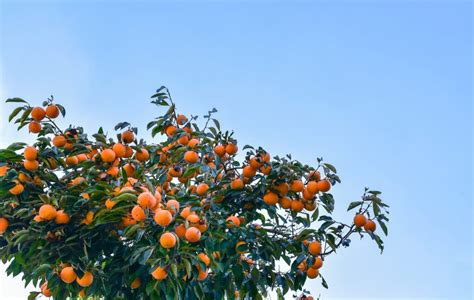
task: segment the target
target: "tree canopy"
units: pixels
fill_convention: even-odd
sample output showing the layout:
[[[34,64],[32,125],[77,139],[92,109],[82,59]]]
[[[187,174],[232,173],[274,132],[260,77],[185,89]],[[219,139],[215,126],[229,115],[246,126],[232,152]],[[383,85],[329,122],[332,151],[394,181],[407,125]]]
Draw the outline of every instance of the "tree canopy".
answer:
[[[152,140],[146,142],[129,122],[120,122],[113,129],[118,133],[108,136],[102,127],[95,134],[88,134],[79,126],[59,127],[57,119],[65,116],[66,110],[51,97],[36,107],[21,98],[10,98],[5,102],[19,105],[9,115],[9,121],[37,136],[33,145],[17,142],[0,151],[0,258],[9,265],[6,271],[14,276],[22,274],[23,282],[41,286],[41,291],[33,291],[30,296],[33,300],[39,293],[59,299],[93,296],[108,299],[231,299],[238,298],[263,299],[272,289],[281,298],[290,293],[303,298],[311,299],[303,287],[308,279],[315,279],[328,286],[322,275],[324,259],[344,247],[349,247],[354,236],[369,237],[383,252],[383,242],[378,232],[387,234],[388,206],[380,198],[380,192],[369,188],[361,189],[361,197],[347,206],[349,223],[334,220],[335,199],[331,193],[341,181],[334,166],[320,158],[316,158],[314,166],[301,163],[290,155],[272,156],[264,148],[238,144],[232,131],[222,130],[212,108],[201,122],[198,117],[179,114],[167,88],[161,86],[151,98],[151,102],[163,114],[150,122],[146,128],[151,132]]]

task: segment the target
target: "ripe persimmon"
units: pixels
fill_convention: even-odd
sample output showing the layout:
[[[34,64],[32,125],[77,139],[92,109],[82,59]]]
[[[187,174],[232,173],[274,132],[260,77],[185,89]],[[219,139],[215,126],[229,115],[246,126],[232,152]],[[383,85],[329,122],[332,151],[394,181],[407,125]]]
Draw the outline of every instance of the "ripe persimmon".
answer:
[[[188,206],[184,208],[183,208],[180,214],[181,217],[185,219],[192,213],[191,208],[192,207]]]
[[[67,141],[65,137],[62,135],[56,135],[53,139],[52,141],[54,146],[60,148],[64,147],[65,146]]]
[[[39,162],[35,160],[26,160],[23,162],[23,166],[29,171],[36,171],[39,167]]]
[[[165,279],[167,276],[167,272],[164,268],[158,267],[150,274],[155,278],[155,279],[159,281]]]
[[[318,187],[318,183],[315,181],[309,181],[307,184],[306,188],[309,193],[314,195],[318,193],[319,191]]]
[[[78,164],[79,162],[78,158],[76,157],[78,156],[68,156],[66,159],[66,164],[69,166],[73,166]]]
[[[199,265],[198,268],[198,281],[202,281],[205,280],[208,276],[208,270],[202,270]]]
[[[4,166],[0,166],[0,177],[6,176],[5,175],[9,169],[10,168],[6,165],[2,165]]]
[[[196,189],[196,193],[201,196],[202,196],[207,193],[207,192],[209,188],[209,187],[206,183],[202,183],[198,185]]]
[[[46,297],[51,297],[51,295],[52,295],[50,290],[47,285],[47,282],[45,282],[41,285],[40,290],[41,288],[41,293]]]
[[[172,215],[170,212],[170,211],[162,209],[157,209],[155,212],[154,219],[157,224],[164,227],[169,225],[172,221]]]
[[[74,143],[69,141],[66,141],[66,143],[64,147],[66,150],[72,150],[72,149],[74,145]]]
[[[176,119],[178,124],[180,125],[184,125],[188,120],[188,119],[185,115],[181,114],[179,114],[177,115],[177,119]]]
[[[136,289],[140,287],[141,285],[141,279],[138,277],[136,278],[131,282],[130,287],[132,289]]]
[[[172,136],[176,133],[177,129],[174,125],[168,125],[170,126],[166,127],[165,131],[169,138],[170,137]]]
[[[116,158],[116,156],[115,152],[111,149],[104,149],[101,153],[101,157],[102,161],[109,163],[113,162]]]
[[[227,154],[232,155],[236,154],[238,150],[238,148],[235,144],[231,143],[230,143],[226,145],[225,150]]]
[[[271,169],[271,165],[266,165],[265,167],[265,165],[261,167],[260,170],[264,175],[266,175],[270,174],[272,167]]]
[[[173,233],[169,232],[166,232],[162,234],[159,241],[161,246],[166,249],[173,248],[176,244],[176,237]]]
[[[217,156],[222,157],[226,154],[226,147],[222,145],[217,145],[216,147],[215,145],[214,151]]]
[[[57,105],[51,104],[47,106],[45,112],[48,117],[52,119],[53,119],[59,116],[60,111]]]
[[[77,158],[79,163],[87,160],[88,158],[86,154],[84,153],[83,153],[76,155]]]
[[[198,257],[206,266],[207,268],[210,264],[210,258],[204,253],[200,253],[199,252]]]
[[[31,121],[28,126],[29,132],[34,133],[38,133],[41,131],[41,127],[42,128],[40,123],[35,121]]]
[[[179,166],[174,166],[169,168],[169,174],[173,177],[178,177],[182,176],[183,172],[182,168]]]
[[[188,145],[189,141],[189,139],[188,134],[187,136],[186,134],[182,136],[177,140],[179,144],[183,145],[184,146]]]
[[[376,223],[372,220],[367,220],[367,221],[364,226],[364,229],[368,232],[374,232],[376,229]]]
[[[107,209],[112,209],[116,204],[116,202],[110,199],[108,199],[105,201],[105,205]]]
[[[186,151],[184,155],[184,160],[189,163],[196,163],[199,159],[199,155],[194,151]]]
[[[263,164],[258,158],[254,157],[250,159],[249,164],[253,169],[258,170]]]
[[[234,216],[229,216],[226,220],[226,226],[229,228],[236,227],[240,226],[240,219],[238,217]]]
[[[24,153],[24,158],[27,160],[32,161],[37,159],[38,153],[37,149],[35,147],[29,146],[25,148]]]
[[[9,190],[10,193],[14,195],[18,195],[22,193],[23,193],[24,189],[24,187],[21,183],[17,183],[16,185]]]
[[[51,220],[55,219],[57,215],[57,211],[56,208],[49,204],[43,204],[40,208],[38,213],[40,217],[44,220]]]
[[[173,199],[169,200],[168,200],[166,204],[167,209],[169,209],[172,213],[173,214],[179,211],[180,209],[180,205],[178,201]]]
[[[197,242],[199,241],[201,237],[201,233],[200,230],[194,227],[191,227],[187,229],[185,235],[186,240],[192,243]]]
[[[125,228],[127,226],[136,224],[136,220],[135,220],[129,215],[128,215],[122,218],[122,224]]]
[[[0,219],[0,234],[3,234],[5,232],[9,225],[9,221],[6,218],[2,217]]]
[[[190,140],[189,141],[187,144],[190,148],[194,148],[199,144],[199,140],[195,138],[194,138]]]
[[[186,228],[187,227],[183,224],[179,224],[181,225],[176,226],[175,231],[176,235],[181,238],[185,238]]]
[[[117,167],[112,166],[112,168],[111,166],[108,170],[107,168],[107,174],[111,175],[113,177],[117,177],[119,174],[119,168]]]
[[[94,277],[92,273],[88,271],[86,271],[81,278],[77,277],[76,278],[76,282],[82,287],[87,287],[91,285],[93,281]]]
[[[146,219],[146,215],[143,209],[140,205],[135,205],[132,210],[131,213],[132,218],[139,222],[142,221],[143,221]]]
[[[133,153],[133,149],[129,146],[127,144],[126,148],[126,152],[124,156],[124,158],[128,158],[132,157]]]
[[[302,195],[304,200],[313,200],[315,198],[315,194],[311,193],[306,187],[305,189],[303,189]]]
[[[137,199],[137,203],[143,208],[150,208],[154,207],[156,203],[156,199],[152,193],[150,192],[143,192],[141,193],[140,193]]]
[[[55,221],[58,224],[65,224],[69,223],[70,219],[69,215],[63,210],[58,210],[56,214]]]
[[[266,204],[270,205],[274,205],[278,203],[279,198],[277,194],[273,192],[269,191],[263,196],[263,200]]]
[[[231,189],[236,190],[240,190],[244,188],[244,182],[239,178],[235,179],[231,182]]]
[[[186,219],[190,224],[192,226],[196,226],[200,221],[200,217],[195,213],[191,213]]]
[[[291,210],[295,212],[301,212],[304,208],[304,202],[299,199],[294,199],[296,200],[292,200],[291,205]]]
[[[125,131],[124,131],[121,136],[123,142],[129,144],[127,143],[132,143],[134,139],[134,135],[133,131],[129,130]]]
[[[197,227],[201,233],[204,233],[208,228],[206,223],[205,220],[201,220],[197,225],[194,226]]]
[[[315,180],[317,182],[321,180],[321,175],[319,171],[314,171],[316,170],[309,172],[308,178],[311,180]]]
[[[77,277],[77,276],[73,268],[69,266],[65,267],[61,270],[60,275],[61,280],[66,283],[71,283],[75,281]]]
[[[356,227],[362,227],[366,224],[367,220],[365,216],[361,214],[356,214],[354,218],[354,223]]]
[[[70,184],[71,186],[75,186],[80,184],[84,182],[85,180],[85,178],[81,177],[77,177],[73,179]]]
[[[314,242],[310,242],[308,246],[308,251],[311,255],[316,256],[320,255],[321,253],[321,243],[317,241],[312,241]]]
[[[115,153],[117,155],[115,156],[120,158],[125,156],[126,154],[126,146],[121,143],[115,143],[112,148],[112,149]]]
[[[247,178],[251,178],[255,176],[256,174],[256,169],[255,169],[249,165],[247,166],[245,166],[242,170],[242,175]]]
[[[45,110],[41,107],[34,107],[31,111],[31,115],[32,119],[39,122],[39,121],[43,120],[46,114]]]
[[[123,166],[123,168],[125,172],[128,177],[133,177],[135,174],[136,170],[134,166],[132,164],[128,163]]]
[[[280,205],[283,209],[287,209],[291,208],[291,206],[292,200],[290,198],[286,197],[282,197],[280,200]]]
[[[289,190],[289,186],[288,183],[284,182],[275,186],[274,189],[279,192],[280,196],[286,196]]]
[[[135,156],[138,161],[143,162],[147,161],[149,159],[150,155],[147,149],[143,148],[137,150]]]
[[[315,268],[309,268],[306,272],[307,277],[311,279],[312,279],[316,278],[319,274],[319,270]]]
[[[316,257],[314,261],[313,265],[310,266],[310,268],[320,269],[323,265],[323,262],[321,258],[320,257]]]
[[[293,180],[290,185],[290,190],[293,192],[299,192],[303,191],[304,187],[304,183],[300,180]]]
[[[305,202],[304,203],[304,208],[308,211],[313,211],[315,210],[317,206],[316,202],[312,201],[307,201]]]
[[[330,190],[331,186],[329,180],[325,179],[324,180],[318,181],[317,186],[319,191],[324,192],[328,192]]]
[[[92,223],[94,218],[94,213],[92,211],[88,211],[86,214],[86,215],[82,222],[83,224],[88,225]]]

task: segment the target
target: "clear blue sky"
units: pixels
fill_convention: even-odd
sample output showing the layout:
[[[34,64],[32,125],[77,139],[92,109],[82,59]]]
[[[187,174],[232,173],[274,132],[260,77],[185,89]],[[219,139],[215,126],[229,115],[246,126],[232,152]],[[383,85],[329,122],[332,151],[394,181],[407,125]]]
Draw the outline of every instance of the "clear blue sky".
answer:
[[[383,198],[393,206],[385,254],[380,256],[374,243],[358,240],[325,263],[324,272],[331,289],[324,290],[317,279],[306,285],[315,295],[322,293],[323,299],[382,298],[471,299],[473,281],[472,186],[472,8],[470,2],[450,1],[358,1],[287,2],[259,1],[180,3],[123,2],[113,5],[109,1],[65,2],[32,3],[1,1],[1,98],[20,96],[37,103],[52,94],[69,109],[66,124],[80,120],[90,132],[104,123],[110,131],[116,122],[128,120],[141,128],[158,113],[147,101],[151,93],[162,84],[167,85],[184,113],[205,113],[209,107],[217,107],[223,127],[234,129],[241,144],[260,144],[274,154],[290,153],[307,163],[313,163],[318,155],[337,166],[343,181],[334,191],[337,201],[338,217],[349,220],[350,215],[344,213],[347,204],[357,198],[365,185],[384,191]],[[28,135],[18,133],[6,124],[7,105],[1,103],[0,146]],[[1,274],[0,294],[4,300],[15,291],[20,295],[24,293],[22,284],[6,280]],[[150,137],[142,130],[140,136]]]

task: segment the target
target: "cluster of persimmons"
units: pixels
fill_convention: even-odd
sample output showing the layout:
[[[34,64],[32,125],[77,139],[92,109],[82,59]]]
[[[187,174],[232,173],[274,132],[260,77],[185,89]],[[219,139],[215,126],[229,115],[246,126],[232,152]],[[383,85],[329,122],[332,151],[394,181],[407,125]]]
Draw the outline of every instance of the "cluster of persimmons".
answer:
[[[383,248],[380,238],[375,233],[377,220],[384,226],[386,206],[378,197],[379,192],[366,190],[361,201],[352,203],[350,209],[359,208],[352,223],[346,224],[333,220],[334,199],[330,193],[333,185],[340,181],[333,166],[318,159],[318,167],[311,167],[288,157],[273,157],[261,147],[239,146],[232,133],[222,131],[210,110],[204,128],[199,128],[195,117],[177,113],[166,89],[161,88],[153,97],[153,104],[167,108],[167,112],[148,124],[154,138],[161,137],[159,142],[149,143],[137,138],[137,130],[125,121],[115,127],[119,132],[114,140],[101,130],[89,137],[81,127],[60,128],[56,120],[66,110],[51,99],[36,107],[17,97],[6,101],[22,104],[9,117],[21,128],[27,125],[29,132],[38,135],[34,144],[16,143],[0,151],[0,256],[4,262],[10,261],[9,273],[25,273],[25,281],[39,282],[44,295],[59,298],[92,295],[116,298],[151,297],[192,299],[206,297],[222,298],[249,297],[257,299],[276,288],[280,298],[289,290],[302,290],[305,280],[319,277],[325,257],[341,246],[347,246],[351,234],[370,235]],[[281,271],[278,266],[286,263],[288,271]],[[40,249],[34,254],[29,247]]]

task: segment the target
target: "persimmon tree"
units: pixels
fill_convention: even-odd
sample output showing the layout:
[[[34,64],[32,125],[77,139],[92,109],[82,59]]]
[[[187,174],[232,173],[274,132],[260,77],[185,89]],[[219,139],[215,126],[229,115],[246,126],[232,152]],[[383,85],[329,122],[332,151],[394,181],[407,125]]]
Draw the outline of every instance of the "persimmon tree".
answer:
[[[118,123],[114,128],[117,134],[108,134],[101,128],[91,136],[78,126],[60,127],[56,119],[65,116],[66,110],[51,97],[35,108],[21,98],[10,98],[5,102],[20,105],[8,116],[10,121],[36,135],[36,143],[29,145],[19,142],[0,150],[0,255],[2,262],[8,264],[7,273],[15,276],[21,274],[26,285],[31,283],[42,288],[29,294],[32,300],[41,293],[59,299],[91,296],[106,299],[262,299],[272,290],[281,298],[290,292],[305,298],[304,284],[309,279],[318,279],[327,287],[321,272],[326,257],[349,245],[353,236],[368,237],[383,251],[383,243],[375,227],[387,234],[388,206],[380,198],[380,192],[365,188],[360,199],[349,204],[349,222],[339,222],[332,217],[336,202],[330,192],[340,181],[335,167],[319,158],[310,166],[293,159],[291,155],[271,157],[264,148],[239,145],[232,132],[224,131],[211,110],[198,125],[198,117],[179,114],[168,90],[162,87],[150,98],[163,114],[147,124],[154,142],[139,138],[138,131],[127,122]]]

